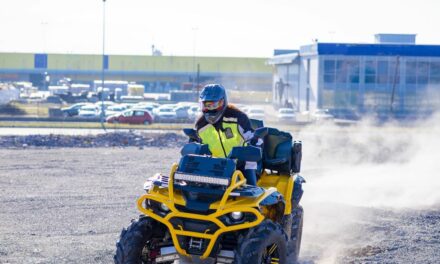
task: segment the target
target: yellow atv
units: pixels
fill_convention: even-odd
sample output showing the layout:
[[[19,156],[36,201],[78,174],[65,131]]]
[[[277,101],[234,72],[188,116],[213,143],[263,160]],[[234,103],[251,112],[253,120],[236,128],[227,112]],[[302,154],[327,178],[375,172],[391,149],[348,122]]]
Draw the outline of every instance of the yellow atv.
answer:
[[[303,192],[302,188],[303,178],[299,175],[301,159],[301,142],[293,142],[290,134],[271,128],[258,128],[255,132],[255,137],[262,138],[264,142],[263,149],[252,146],[234,147],[228,158],[215,158],[211,156],[207,145],[198,144],[196,132],[188,129],[184,130],[192,141],[184,146],[181,152],[182,157],[179,163],[173,165],[169,176],[158,174],[150,178],[145,185],[146,194],[138,198],[137,205],[142,214],[137,220],[133,220],[130,226],[121,232],[114,260],[117,264],[125,263],[240,263],[244,264],[273,263],[296,263],[299,254],[303,220],[303,210],[299,203]],[[260,170],[257,186],[247,185],[245,178],[237,166],[246,161],[258,162]]]

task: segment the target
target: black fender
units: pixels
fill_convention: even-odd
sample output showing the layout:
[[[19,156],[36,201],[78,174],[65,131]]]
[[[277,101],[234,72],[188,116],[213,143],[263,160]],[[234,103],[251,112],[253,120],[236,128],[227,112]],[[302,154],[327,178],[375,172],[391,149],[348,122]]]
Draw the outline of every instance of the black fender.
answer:
[[[302,186],[303,183],[306,183],[305,179],[302,176],[298,175],[297,176],[294,182],[294,186],[292,196],[292,206],[294,207],[298,206],[304,192]]]
[[[275,191],[269,195],[263,200],[261,201],[260,206],[263,206],[268,207],[270,211],[274,211],[275,213],[276,214],[271,214],[274,221],[278,222],[282,221],[285,209],[285,200],[282,194],[277,191]]]

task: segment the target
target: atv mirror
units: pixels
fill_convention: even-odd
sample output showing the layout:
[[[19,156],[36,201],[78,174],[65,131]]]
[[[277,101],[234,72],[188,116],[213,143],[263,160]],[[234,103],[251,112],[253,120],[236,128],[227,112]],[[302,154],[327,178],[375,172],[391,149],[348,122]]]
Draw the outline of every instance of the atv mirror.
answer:
[[[241,146],[239,147],[233,147],[232,150],[229,155],[228,158],[232,159],[236,159],[242,161],[256,161],[254,162],[260,161],[262,157],[262,153],[260,148],[252,146]]]
[[[256,129],[264,127],[264,124],[262,120],[254,119],[251,118],[249,119],[251,124],[252,129],[256,130]]]
[[[183,131],[185,135],[189,137],[191,141],[200,142],[200,139],[195,129],[189,128],[184,128]]]
[[[259,138],[264,138],[268,133],[268,128],[266,127],[262,127],[257,129],[256,129],[254,133],[254,137]]]

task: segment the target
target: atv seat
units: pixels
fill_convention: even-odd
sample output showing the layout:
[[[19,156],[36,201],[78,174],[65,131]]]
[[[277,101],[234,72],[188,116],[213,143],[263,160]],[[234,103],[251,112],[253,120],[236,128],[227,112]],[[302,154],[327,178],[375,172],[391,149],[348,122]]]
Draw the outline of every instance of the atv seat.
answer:
[[[280,131],[274,128],[269,128],[268,135],[265,136],[264,140],[263,163],[263,168],[276,171],[280,173],[290,173],[291,169],[292,141],[292,136],[288,133]]]

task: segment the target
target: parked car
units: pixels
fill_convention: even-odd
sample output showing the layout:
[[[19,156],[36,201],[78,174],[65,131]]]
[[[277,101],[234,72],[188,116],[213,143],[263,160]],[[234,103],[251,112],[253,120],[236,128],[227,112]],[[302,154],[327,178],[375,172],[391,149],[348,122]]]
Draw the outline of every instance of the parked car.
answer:
[[[173,106],[168,105],[164,105],[160,107],[157,110],[155,117],[158,122],[175,121],[177,116]]]
[[[94,103],[95,105],[96,106],[100,108],[101,109],[102,107],[102,103],[104,106],[105,111],[108,107],[109,107],[115,104],[114,102],[110,101],[98,101]]]
[[[247,109],[247,114],[249,118],[255,119],[262,120],[265,118],[265,114],[264,109],[255,107],[254,107]]]
[[[195,121],[202,113],[199,106],[193,106],[187,111],[189,112],[189,116],[190,120]]]
[[[99,108],[98,106],[91,104],[93,105],[86,105],[80,108],[78,113],[78,117],[83,118],[96,118],[100,116],[101,112],[100,106]]]
[[[140,109],[149,111],[151,115],[152,114],[154,117],[154,113],[156,108],[154,106],[150,105],[137,105],[132,109]]]
[[[181,121],[188,121],[190,120],[190,116],[189,112],[190,106],[188,105],[184,105],[182,106],[178,106],[174,108],[174,110],[176,113],[176,120]]]
[[[293,109],[289,108],[280,108],[278,111],[278,116],[277,114],[278,120],[279,121],[295,121],[296,119],[295,111]]]
[[[119,104],[125,106],[127,110],[128,109],[131,109],[136,107],[137,105],[138,104],[130,103],[126,103],[122,104]]]
[[[329,114],[333,115],[335,118],[340,119],[354,120],[358,120],[361,118],[360,114],[353,110],[349,109],[330,109],[329,112]]]
[[[328,109],[315,109],[312,114],[310,118],[311,118],[311,121],[316,121],[314,122],[323,121],[332,121],[334,120],[334,116],[333,115],[329,113]]]
[[[147,125],[153,123],[154,119],[152,115],[147,110],[137,109],[128,109],[130,110],[126,110],[121,113],[111,116],[108,117],[107,120],[108,123],[117,123],[136,124],[143,124]]]
[[[143,109],[147,109],[151,114],[155,114],[156,110],[156,109],[160,107],[160,104],[153,102],[139,102],[132,108]]]
[[[86,105],[90,105],[92,104],[84,103],[76,103],[78,104],[74,104],[68,107],[61,108],[61,110],[63,114],[64,117],[68,117],[77,116],[79,112],[80,108]]]
[[[106,116],[110,116],[115,115],[127,109],[128,108],[124,105],[112,105],[110,106],[106,109],[105,114]]]

